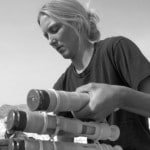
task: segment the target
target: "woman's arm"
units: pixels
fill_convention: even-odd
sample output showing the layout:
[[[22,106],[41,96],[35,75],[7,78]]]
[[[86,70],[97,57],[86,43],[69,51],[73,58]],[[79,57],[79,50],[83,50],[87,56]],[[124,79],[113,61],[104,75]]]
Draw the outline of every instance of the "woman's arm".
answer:
[[[78,112],[75,113],[77,117],[83,119],[87,118],[101,121],[118,108],[122,109],[148,117],[150,116],[150,77],[146,77],[140,84],[138,89],[139,91],[123,86],[112,85],[96,83],[92,83],[82,86],[77,89],[77,92],[88,92],[90,96],[90,101],[87,106]]]
[[[130,89],[129,88],[125,89],[125,93],[123,95],[124,99],[123,97],[122,104],[123,102],[122,106],[122,109],[125,109],[132,112],[148,117],[150,117],[150,76],[146,78],[142,81],[141,82],[138,87],[138,89],[139,91],[134,90]]]

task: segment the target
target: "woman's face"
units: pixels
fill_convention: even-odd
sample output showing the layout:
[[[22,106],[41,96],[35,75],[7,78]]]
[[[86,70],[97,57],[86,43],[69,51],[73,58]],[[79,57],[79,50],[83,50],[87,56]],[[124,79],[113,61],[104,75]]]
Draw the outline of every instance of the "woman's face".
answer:
[[[78,49],[79,49],[79,36],[71,26],[70,28],[70,26],[57,21],[54,19],[46,15],[42,15],[40,18],[40,26],[42,30],[45,37],[49,40],[49,44],[55,49],[65,58],[70,59],[74,59],[72,58],[76,57]]]

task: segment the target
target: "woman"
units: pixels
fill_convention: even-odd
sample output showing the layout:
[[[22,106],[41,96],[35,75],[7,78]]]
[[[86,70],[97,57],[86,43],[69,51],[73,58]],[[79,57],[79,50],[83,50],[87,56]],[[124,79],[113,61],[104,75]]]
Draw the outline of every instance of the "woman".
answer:
[[[118,125],[121,131],[120,137],[116,142],[102,141],[111,144],[118,144],[122,146],[124,150],[148,150],[150,147],[150,135],[148,127],[148,118],[150,115],[150,92],[150,65],[147,59],[143,55],[137,46],[130,40],[122,36],[108,38],[104,40],[100,40],[100,33],[96,26],[99,20],[98,16],[89,10],[85,8],[76,0],[52,0],[43,6],[40,11],[38,17],[38,22],[42,30],[44,35],[48,40],[51,46],[66,59],[71,59],[71,64],[58,80],[54,86],[56,90],[74,91],[83,92],[88,92],[90,96],[90,103],[74,115],[81,119],[91,119],[97,121],[101,121],[106,118],[109,123]],[[69,117],[71,114],[66,112],[61,114]]]

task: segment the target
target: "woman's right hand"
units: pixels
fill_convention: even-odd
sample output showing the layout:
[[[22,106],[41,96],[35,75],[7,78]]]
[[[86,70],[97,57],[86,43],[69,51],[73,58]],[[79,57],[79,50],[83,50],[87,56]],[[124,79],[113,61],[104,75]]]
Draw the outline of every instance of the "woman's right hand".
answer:
[[[119,95],[121,87],[121,86],[110,85],[108,84],[94,83],[91,83],[84,85],[76,89],[77,92],[85,92],[89,94],[90,98],[90,100],[88,104],[83,108],[79,111],[78,112],[74,112],[75,116],[80,119],[91,119],[97,121],[102,121],[109,115],[117,108],[119,108],[120,104]]]

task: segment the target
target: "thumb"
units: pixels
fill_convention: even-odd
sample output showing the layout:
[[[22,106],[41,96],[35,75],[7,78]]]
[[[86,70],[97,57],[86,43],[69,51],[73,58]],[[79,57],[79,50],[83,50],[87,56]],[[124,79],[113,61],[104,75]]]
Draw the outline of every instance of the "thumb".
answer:
[[[95,85],[94,87],[95,84],[93,83],[90,83],[83,85],[77,88],[76,91],[77,92],[86,92],[87,93],[94,89]]]

